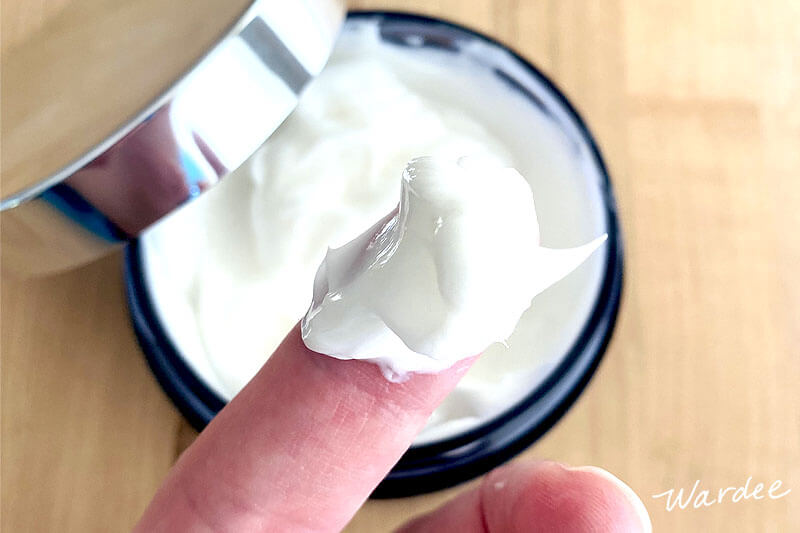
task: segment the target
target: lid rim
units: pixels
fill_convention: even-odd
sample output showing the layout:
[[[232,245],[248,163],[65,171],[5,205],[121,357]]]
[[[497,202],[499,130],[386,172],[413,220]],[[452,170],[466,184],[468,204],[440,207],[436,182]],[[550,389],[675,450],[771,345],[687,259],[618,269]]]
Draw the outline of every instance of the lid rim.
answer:
[[[226,44],[243,35],[249,25],[263,13],[266,0],[255,0],[249,6],[233,23],[226,28],[209,48],[177,77],[171,84],[143,108],[133,113],[129,118],[102,141],[93,145],[82,154],[53,172],[37,180],[33,184],[26,186],[0,197],[0,212],[14,208],[37,197],[55,185],[67,179],[106,153],[129,134],[144,123],[156,113],[168,106],[192,74],[202,69],[212,55]],[[344,10],[339,8],[339,16],[336,24],[340,27],[344,18]],[[335,4],[341,7],[339,0],[332,0]],[[334,43],[330,43],[329,54]]]

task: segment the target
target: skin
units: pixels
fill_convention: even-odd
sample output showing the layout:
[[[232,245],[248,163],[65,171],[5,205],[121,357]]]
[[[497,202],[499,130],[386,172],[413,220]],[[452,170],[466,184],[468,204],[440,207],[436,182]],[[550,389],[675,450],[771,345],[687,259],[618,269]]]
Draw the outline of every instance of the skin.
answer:
[[[475,360],[469,359],[444,372],[433,375],[418,374],[401,384],[386,382],[375,365],[360,361],[342,361],[317,354],[305,348],[297,326],[253,379],[210,424],[177,461],[134,530],[154,532],[165,531],[274,531],[325,532],[341,530],[411,443],[432,412]],[[618,483],[591,469],[570,469],[549,461],[503,467],[489,474],[478,487],[464,493],[441,508],[410,523],[401,530],[406,533],[449,530],[467,532],[504,531],[651,531],[642,521],[640,510]]]

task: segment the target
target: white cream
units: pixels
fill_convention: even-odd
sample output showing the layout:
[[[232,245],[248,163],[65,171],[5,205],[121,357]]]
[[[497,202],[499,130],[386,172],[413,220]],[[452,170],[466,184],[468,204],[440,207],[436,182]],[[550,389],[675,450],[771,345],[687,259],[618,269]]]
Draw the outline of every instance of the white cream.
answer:
[[[456,159],[424,157],[413,159],[402,173],[401,198],[398,207],[344,246],[328,250],[315,278],[312,304],[302,321],[302,337],[308,349],[340,359],[358,359],[377,363],[389,381],[404,381],[410,372],[431,373],[442,371],[462,359],[479,354],[495,342],[505,343],[535,296],[576,268],[606,239],[606,235],[578,248],[555,250],[541,247],[532,192],[527,182],[515,169],[502,167],[490,160],[466,156]]]
[[[471,153],[498,166],[518,168],[534,193],[543,246],[565,248],[584,243],[605,231],[599,174],[588,146],[574,144],[560,129],[570,125],[569,117],[546,116],[526,98],[508,87],[487,68],[464,54],[380,44],[373,25],[348,23],[327,66],[303,95],[300,105],[268,142],[236,173],[150,231],[141,241],[146,275],[156,310],[175,346],[204,382],[221,397],[231,399],[250,379],[308,308],[315,274],[328,249],[343,246],[396,207],[400,190],[398,173],[409,160],[423,153],[447,160]],[[539,295],[504,345],[492,344],[433,416],[417,442],[431,441],[470,428],[506,409],[536,387],[569,350],[588,317],[598,292],[606,252],[601,249],[562,281]],[[552,103],[552,96],[544,89],[536,97]]]

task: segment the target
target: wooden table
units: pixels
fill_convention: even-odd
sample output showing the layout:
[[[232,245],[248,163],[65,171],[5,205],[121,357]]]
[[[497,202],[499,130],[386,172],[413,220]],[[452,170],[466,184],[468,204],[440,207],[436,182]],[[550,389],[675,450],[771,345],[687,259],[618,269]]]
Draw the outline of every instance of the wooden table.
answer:
[[[542,67],[571,97],[597,134],[614,178],[627,245],[625,297],[615,337],[595,379],[567,417],[523,455],[604,466],[628,482],[643,497],[658,531],[796,531],[800,521],[800,233],[800,9],[797,1],[707,1],[421,0],[413,2],[354,2],[359,7],[393,7],[439,15],[496,35]],[[130,528],[176,457],[194,436],[150,375],[130,329],[122,292],[120,255],[50,278],[23,282],[2,280],[2,531],[116,531]],[[666,511],[664,500],[650,497],[671,488],[691,487],[697,479],[709,490],[744,484],[751,475],[754,483],[781,480],[792,492],[780,500],[727,502],[707,508]],[[367,503],[347,530],[353,532],[384,531],[452,496],[458,489],[415,498]]]

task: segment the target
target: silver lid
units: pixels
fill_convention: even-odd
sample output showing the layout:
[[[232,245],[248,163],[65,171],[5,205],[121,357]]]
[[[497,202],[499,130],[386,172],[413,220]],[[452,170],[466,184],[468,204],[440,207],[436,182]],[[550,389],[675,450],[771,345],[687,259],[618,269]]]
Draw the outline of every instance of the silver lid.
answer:
[[[3,114],[12,116],[11,125],[5,124],[3,136],[12,140],[4,148],[2,171],[3,196],[0,205],[4,267],[23,273],[49,272],[79,264],[132,237],[210,187],[241,164],[274,132],[296,105],[302,89],[324,68],[345,12],[338,0],[311,0],[287,2],[257,0],[192,68],[169,88],[96,145],[88,146],[75,159],[59,162],[57,150],[43,143],[39,156],[24,133],[31,123],[19,109],[34,105],[39,116],[47,111],[48,101],[32,102],[31,95],[48,94],[40,87],[22,94],[31,77],[47,83],[47,72],[31,76],[28,64],[22,67],[5,69]],[[139,27],[131,30],[133,41],[146,38]],[[35,175],[48,165],[57,167],[47,174]],[[48,48],[36,42],[46,56]],[[56,53],[45,59],[60,59]],[[58,146],[71,143],[63,138]]]

